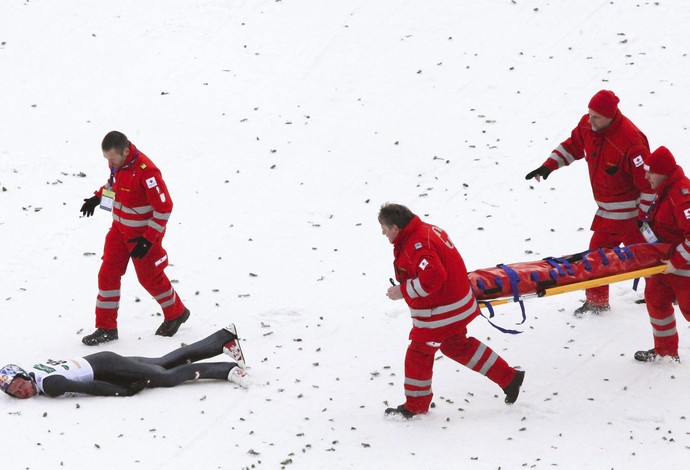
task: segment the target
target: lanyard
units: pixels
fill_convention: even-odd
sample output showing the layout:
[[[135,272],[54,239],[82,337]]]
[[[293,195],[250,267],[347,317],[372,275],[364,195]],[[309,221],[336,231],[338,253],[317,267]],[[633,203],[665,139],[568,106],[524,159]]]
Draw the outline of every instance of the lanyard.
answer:
[[[650,220],[650,216],[652,213],[658,201],[659,197],[659,195],[657,194],[651,204],[647,211],[645,212],[644,219],[643,217],[644,222],[649,222]]]
[[[132,159],[127,163],[119,168],[110,167],[110,171],[111,171],[109,179],[109,187],[112,189],[114,181],[114,177],[117,172],[128,168],[135,162],[139,155],[139,151],[137,149]]]

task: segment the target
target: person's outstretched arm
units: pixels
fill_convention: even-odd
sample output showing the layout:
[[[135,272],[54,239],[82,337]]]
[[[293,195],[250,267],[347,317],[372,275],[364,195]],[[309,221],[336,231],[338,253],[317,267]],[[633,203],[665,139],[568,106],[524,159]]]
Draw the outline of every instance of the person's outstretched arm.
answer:
[[[140,379],[131,383],[126,386],[118,385],[103,381],[80,382],[71,380],[59,375],[46,377],[42,384],[44,393],[48,396],[55,397],[68,393],[76,393],[95,396],[132,396],[144,389],[148,384],[148,379]]]

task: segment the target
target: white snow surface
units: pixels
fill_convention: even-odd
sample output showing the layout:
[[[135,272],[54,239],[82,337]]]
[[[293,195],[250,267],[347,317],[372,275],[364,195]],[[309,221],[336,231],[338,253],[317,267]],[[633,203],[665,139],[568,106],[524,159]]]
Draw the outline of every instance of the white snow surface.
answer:
[[[653,346],[647,314],[630,282],[611,286],[612,310],[597,317],[573,318],[583,291],[528,301],[525,324],[515,303],[496,308],[495,322],[524,333],[504,335],[479,317],[469,331],[527,374],[518,402],[506,407],[501,390],[489,380],[439,355],[434,370],[435,406],[428,415],[406,422],[385,419],[383,409],[403,403],[403,361],[411,322],[405,304],[385,298],[392,271],[392,249],[375,218],[382,203],[399,202],[451,234],[470,270],[586,250],[594,208],[584,162],[557,172],[541,184],[524,180],[574,128],[596,90],[612,89],[621,97],[620,109],[648,135],[652,149],[665,144],[689,170],[690,6],[686,1],[448,0],[421,1],[363,0],[166,1],[6,0],[0,2],[0,305],[0,362],[22,364],[112,350],[125,355],[157,355],[202,338],[233,321],[237,326],[254,384],[248,391],[227,382],[188,383],[173,389],[151,389],[129,398],[68,397],[21,400],[0,396],[0,440],[7,469],[185,469],[350,469],[684,468],[690,456],[688,323],[678,313],[682,363],[637,364],[632,353]],[[81,336],[93,331],[97,273],[110,214],[99,210],[93,218],[80,218],[79,207],[109,176],[99,145],[104,133],[120,129],[161,168],[175,204],[164,243],[172,263],[166,271],[193,315],[173,339],[153,336],[162,318],[157,304],[138,284],[132,268],[124,278],[118,341],[94,349],[81,344]]]

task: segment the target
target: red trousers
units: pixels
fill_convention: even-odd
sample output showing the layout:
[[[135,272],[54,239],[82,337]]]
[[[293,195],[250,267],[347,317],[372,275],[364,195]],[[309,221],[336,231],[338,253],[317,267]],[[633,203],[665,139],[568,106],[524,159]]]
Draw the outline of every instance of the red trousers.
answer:
[[[655,351],[660,355],[678,355],[678,346],[679,340],[676,325],[673,302],[677,301],[680,310],[685,319],[690,321],[690,278],[671,274],[659,274],[646,279],[645,294],[645,299],[653,333]]]
[[[98,293],[95,312],[96,316],[96,328],[112,329],[117,328],[117,320],[120,298],[121,278],[125,274],[130,258],[130,251],[135,247],[134,243],[126,243],[131,237],[125,237],[117,228],[111,227],[105,239],[104,253],[102,259],[102,264],[98,274]],[[154,298],[160,304],[165,319],[170,320],[178,317],[184,312],[185,308],[164,271],[168,264],[167,254],[159,241],[153,245],[143,258],[132,260],[139,282]]]
[[[466,337],[466,329],[464,333],[451,336],[439,343],[411,341],[408,347],[405,360],[405,380],[404,385],[406,400],[405,407],[415,413],[427,413],[433,397],[431,388],[435,353],[440,349],[444,355],[476,372],[483,374],[502,388],[506,387],[514,379],[516,371],[502,358],[490,348],[473,337]]]
[[[636,229],[626,233],[619,234],[617,233],[594,232],[590,241],[589,249],[604,248],[612,248],[620,246],[621,244],[628,245],[639,243],[645,243],[646,241],[640,232]],[[587,302],[593,305],[602,306],[609,304],[609,286],[606,285],[593,288],[586,289],[585,293]]]

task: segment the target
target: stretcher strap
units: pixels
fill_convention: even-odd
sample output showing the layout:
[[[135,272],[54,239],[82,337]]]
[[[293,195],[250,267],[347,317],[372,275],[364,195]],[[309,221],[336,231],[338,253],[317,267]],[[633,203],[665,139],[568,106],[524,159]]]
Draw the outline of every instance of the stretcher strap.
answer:
[[[592,267],[591,263],[589,262],[585,256],[582,256],[581,260],[587,272],[591,272],[593,268]]]
[[[502,292],[503,288],[503,283],[501,279],[495,276],[494,280],[497,286],[493,288],[487,288],[485,282],[481,279],[477,281],[477,287],[481,290],[484,295],[489,295]]]
[[[640,279],[641,278],[635,278],[633,282],[632,290],[637,291],[638,286]]]
[[[520,298],[518,287],[517,285],[520,281],[519,277],[516,271],[504,264],[499,264],[498,267],[504,270],[506,273],[510,282],[514,301],[520,304],[522,315],[522,320],[521,324],[526,321],[526,317],[524,303]],[[519,334],[523,332],[517,330],[513,330],[501,327],[492,322],[490,319],[494,317],[494,311],[490,301],[484,301],[478,300],[479,303],[484,305],[489,312],[489,318],[482,313],[481,314],[489,323],[492,326],[503,333],[510,334]],[[481,280],[476,284],[483,290],[485,289],[485,285],[480,285]],[[498,285],[500,283],[502,290],[502,284],[499,278],[495,278]]]
[[[522,316],[522,320],[519,324],[523,324],[526,320],[526,316],[525,312],[524,303],[520,298],[518,284],[520,280],[519,276],[515,270],[504,264],[499,264],[498,267],[504,270],[510,282],[513,294],[514,301],[520,304]]]
[[[575,276],[574,270],[571,263],[567,260],[563,258],[548,257],[548,258],[543,259],[556,269],[558,270],[558,274],[562,277],[564,277],[566,273],[571,276]],[[562,270],[561,265],[565,268],[565,272]]]
[[[592,272],[592,266],[586,256],[593,251],[589,250],[584,252],[575,254],[570,256],[565,259],[572,264],[577,262],[582,261],[584,267],[587,272]]]
[[[489,311],[489,318],[482,313],[479,314],[483,317],[488,321],[490,325],[505,334],[521,334],[523,331],[509,329],[501,327],[497,325],[490,320],[494,315],[494,311],[490,301],[484,301],[478,300],[478,303],[483,304],[485,308]],[[524,314],[524,307],[523,312]]]
[[[597,248],[597,252],[599,253],[602,263],[604,266],[608,266],[610,262],[609,261],[605,253],[603,248]]]
[[[545,261],[551,265],[557,272],[560,277],[564,277],[565,276],[565,272],[561,267],[555,260],[554,262],[554,258],[545,258],[544,261]],[[553,273],[552,276],[553,278]]]
[[[557,286],[557,279],[555,271],[549,269],[549,275],[550,279],[540,280],[539,272],[535,271],[531,272],[530,275],[531,280],[535,283],[538,289],[545,289],[551,287]]]
[[[622,251],[619,247],[613,247],[612,250],[617,257],[622,261],[626,261],[627,257]]]
[[[614,247],[613,249],[622,261],[634,260],[634,255],[628,247],[624,246],[622,247]]]

